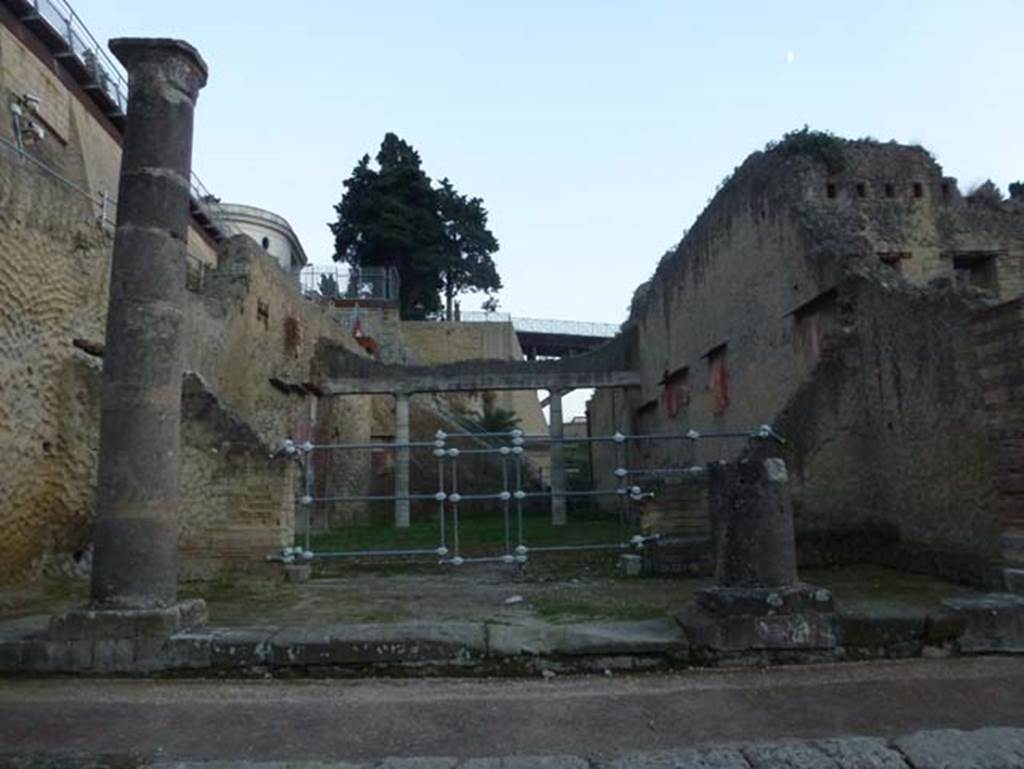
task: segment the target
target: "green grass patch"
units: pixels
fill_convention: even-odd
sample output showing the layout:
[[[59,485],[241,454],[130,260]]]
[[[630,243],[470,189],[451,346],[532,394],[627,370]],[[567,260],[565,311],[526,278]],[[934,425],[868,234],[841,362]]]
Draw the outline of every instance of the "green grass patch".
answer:
[[[389,524],[354,525],[311,536],[312,549],[317,552],[368,550],[430,549],[439,546],[439,529],[437,521],[415,521],[406,529],[397,529]],[[548,515],[524,515],[523,526],[524,541],[529,546],[599,544],[619,543],[629,533],[621,531],[617,518],[610,516],[577,518],[562,526],[552,526]],[[498,516],[475,515],[460,519],[459,540],[461,554],[465,556],[502,553],[504,549],[505,535],[504,519]],[[514,517],[510,523],[510,540],[513,547],[518,543],[518,527]],[[453,534],[449,517],[446,533],[446,545],[453,550]],[[296,544],[304,542],[302,533],[297,532]]]
[[[530,599],[530,604],[538,617],[552,622],[603,619],[634,621],[662,618],[666,616],[665,610],[657,606],[610,600],[588,600],[584,598],[568,597],[556,595],[536,595]]]

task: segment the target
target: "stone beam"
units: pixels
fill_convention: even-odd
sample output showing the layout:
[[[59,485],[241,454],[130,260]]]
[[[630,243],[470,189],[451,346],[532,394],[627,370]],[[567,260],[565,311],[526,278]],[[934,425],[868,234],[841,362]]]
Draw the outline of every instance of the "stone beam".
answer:
[[[509,372],[490,374],[483,370],[477,373],[455,375],[435,374],[411,374],[407,376],[352,378],[331,378],[318,383],[317,388],[326,396],[365,394],[460,392],[500,390],[527,390],[550,389],[571,390],[579,388],[624,388],[641,386],[640,374],[630,371],[611,371],[586,373],[559,374],[524,372]]]

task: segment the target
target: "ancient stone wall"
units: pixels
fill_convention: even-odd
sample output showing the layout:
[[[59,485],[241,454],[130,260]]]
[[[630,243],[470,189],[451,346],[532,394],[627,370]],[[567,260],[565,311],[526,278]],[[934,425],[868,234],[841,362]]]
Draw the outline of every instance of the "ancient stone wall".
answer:
[[[0,406],[0,435],[10,457],[0,467],[0,525],[6,533],[0,548],[0,579],[13,579],[61,553],[71,558],[88,550],[93,515],[100,369],[112,241],[109,233],[95,224],[88,202],[59,181],[29,164],[0,153]],[[262,556],[268,543],[280,544],[289,537],[295,476],[282,460],[268,461],[269,454],[287,437],[300,441],[319,435],[368,441],[370,398],[340,398],[320,415],[315,397],[272,385],[271,380],[302,381],[308,379],[309,357],[319,335],[358,350],[348,333],[304,298],[275,263],[252,241],[240,236],[224,245],[221,270],[210,271],[202,293],[189,293],[187,367],[198,374],[224,407],[246,424],[260,447],[232,447],[237,440],[212,424],[202,424],[213,412],[186,418],[185,437],[183,566],[187,575],[208,575],[219,556],[237,563],[242,554]],[[364,473],[369,461],[356,458],[331,474],[333,484],[351,484]]]
[[[654,276],[637,291],[627,326],[637,333],[628,353],[642,373],[643,385],[612,407],[612,394],[599,391],[591,405],[592,431],[616,430],[645,434],[744,429],[778,421],[786,408],[786,427],[800,432],[799,524],[805,532],[875,518],[891,525],[906,542],[988,558],[999,550],[996,517],[989,507],[992,469],[970,330],[971,304],[1020,291],[1024,218],[1012,205],[960,196],[955,184],[922,148],[834,139],[815,146],[787,144],[751,156],[722,187],[677,248],[664,256]],[[669,467],[727,457],[746,450],[745,441],[687,443],[644,443],[632,449],[631,462],[641,467]],[[841,327],[856,341],[857,361],[848,350],[837,361],[826,357],[826,340]],[[820,428],[806,433],[791,406],[797,393],[820,412]],[[858,289],[856,302],[841,289],[852,276],[878,290]],[[595,477],[608,477],[610,458],[596,459]]]
[[[111,224],[115,217],[121,150],[121,135],[98,111],[87,94],[61,69],[59,64],[31,39],[18,22],[6,18],[7,9],[0,9],[0,68],[0,98],[7,116],[7,106],[26,94],[38,97],[38,116],[48,133],[42,142],[32,142],[27,148],[31,154],[74,184],[94,201],[84,207],[92,219],[100,213],[99,198],[104,192],[110,197],[106,215]],[[196,227],[191,226],[188,237],[188,251],[195,261],[209,266],[216,265],[216,245]],[[12,120],[0,120],[0,139],[14,143]],[[0,154],[14,156],[8,147],[0,146]]]
[[[905,546],[953,556],[973,556],[982,561],[999,556],[1002,522],[993,512],[995,458],[990,442],[971,319],[975,308],[969,300],[948,291],[887,284],[871,278],[852,277],[841,285],[838,296],[843,318],[826,341],[823,357],[775,420],[776,428],[786,436],[796,525],[803,540],[828,540],[828,534],[871,529],[889,530],[891,538]]]

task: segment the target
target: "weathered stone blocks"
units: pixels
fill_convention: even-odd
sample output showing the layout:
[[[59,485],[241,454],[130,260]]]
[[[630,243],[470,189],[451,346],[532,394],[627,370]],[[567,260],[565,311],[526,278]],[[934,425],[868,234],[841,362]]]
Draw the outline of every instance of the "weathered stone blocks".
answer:
[[[1024,596],[1009,594],[990,594],[978,597],[946,599],[943,604],[957,614],[964,623],[964,631],[959,642],[961,652],[969,653],[1004,652],[1024,652]]]

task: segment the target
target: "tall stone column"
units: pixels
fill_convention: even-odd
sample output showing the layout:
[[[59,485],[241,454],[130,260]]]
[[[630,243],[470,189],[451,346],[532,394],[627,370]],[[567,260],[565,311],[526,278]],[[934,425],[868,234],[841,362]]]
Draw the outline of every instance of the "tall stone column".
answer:
[[[410,524],[410,502],[408,496],[410,489],[410,451],[408,447],[400,447],[395,450],[395,496],[404,498],[396,499],[394,509],[394,524],[396,528],[408,528]],[[395,393],[395,417],[396,421],[395,440],[396,444],[408,444],[410,440],[410,412],[409,395],[404,393]]]
[[[567,519],[566,498],[564,494],[566,486],[565,475],[564,446],[562,442],[563,434],[563,424],[562,391],[557,389],[550,389],[549,394],[549,435],[553,439],[550,445],[549,453],[551,466],[550,475],[551,495],[551,523],[555,526],[566,525]]]
[[[177,596],[177,550],[180,498],[180,420],[183,362],[182,332],[186,273],[186,241],[189,223],[189,189],[194,105],[207,77],[207,65],[193,47],[181,41],[165,39],[121,38],[110,41],[110,49],[129,72],[129,89],[126,127],[119,184],[117,219],[106,332],[101,409],[96,531],[91,594],[94,609],[161,609],[175,604]]]

